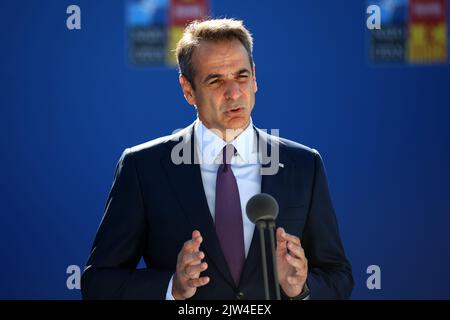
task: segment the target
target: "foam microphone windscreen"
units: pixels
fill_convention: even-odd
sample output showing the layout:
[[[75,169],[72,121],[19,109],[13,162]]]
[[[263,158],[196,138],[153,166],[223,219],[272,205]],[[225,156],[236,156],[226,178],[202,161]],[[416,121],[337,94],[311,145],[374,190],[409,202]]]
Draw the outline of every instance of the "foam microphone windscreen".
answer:
[[[275,198],[270,195],[265,193],[261,193],[254,196],[247,202],[246,209],[247,215],[249,219],[254,223],[260,220],[275,220],[277,216],[279,211],[279,207],[277,202]]]

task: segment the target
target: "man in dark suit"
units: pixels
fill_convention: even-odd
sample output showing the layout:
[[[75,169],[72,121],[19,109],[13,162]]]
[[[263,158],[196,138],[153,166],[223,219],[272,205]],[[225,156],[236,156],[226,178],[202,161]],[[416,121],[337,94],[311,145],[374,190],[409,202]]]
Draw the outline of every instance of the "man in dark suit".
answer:
[[[186,100],[197,109],[198,119],[192,124],[179,132],[125,150],[118,164],[102,222],[98,230],[82,279],[82,296],[90,299],[264,299],[264,292],[259,235],[246,215],[245,205],[252,196],[261,192],[271,194],[278,202],[280,209],[276,222],[276,251],[277,271],[282,297],[286,299],[349,299],[353,286],[351,267],[345,256],[321,158],[317,151],[294,142],[271,135],[253,126],[251,115],[255,102],[257,87],[252,52],[252,37],[241,21],[225,19],[191,23],[186,29],[177,47],[177,57],[180,70],[180,83]],[[135,269],[142,256],[146,264],[146,269]]]

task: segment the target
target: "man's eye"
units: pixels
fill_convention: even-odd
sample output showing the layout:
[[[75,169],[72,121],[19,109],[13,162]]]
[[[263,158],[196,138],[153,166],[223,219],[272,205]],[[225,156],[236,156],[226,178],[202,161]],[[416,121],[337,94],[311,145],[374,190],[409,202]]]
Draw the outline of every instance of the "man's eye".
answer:
[[[220,80],[216,79],[212,81],[208,84],[212,85],[218,83],[219,81]]]

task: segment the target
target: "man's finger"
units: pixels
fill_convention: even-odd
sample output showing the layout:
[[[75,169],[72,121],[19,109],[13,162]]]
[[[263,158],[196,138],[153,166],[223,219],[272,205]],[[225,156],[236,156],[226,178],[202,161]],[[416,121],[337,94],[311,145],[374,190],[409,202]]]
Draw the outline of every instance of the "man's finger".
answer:
[[[289,242],[293,242],[295,244],[300,246],[301,244],[300,239],[297,237],[289,234],[285,232],[281,235],[284,240]]]
[[[289,254],[286,254],[286,259],[289,264],[295,268],[295,269],[300,270],[306,267],[305,261],[299,258],[296,258]]]
[[[294,244],[292,242],[288,242],[287,248],[289,249],[289,253],[295,257],[302,259],[306,258],[305,253],[302,247]]]
[[[201,236],[200,232],[198,230],[194,230],[192,233],[192,237],[191,238],[193,239],[198,237]]]
[[[280,228],[277,228],[276,235],[277,246],[282,246],[286,241],[283,236],[284,233],[285,235],[285,231],[282,227],[278,227]]]
[[[198,278],[201,272],[205,271],[208,267],[207,263],[205,262],[186,267],[185,272],[185,276],[192,279],[193,278]]]
[[[202,243],[203,239],[199,231],[195,230],[192,234],[192,239],[185,242],[182,250],[186,252],[191,252],[198,251],[199,249],[200,244]]]
[[[282,227],[279,227],[277,230],[276,236],[278,244],[282,244],[284,242],[289,241],[294,243],[294,244],[302,246],[299,238],[293,235],[288,234]]]
[[[197,279],[192,279],[188,280],[188,286],[192,288],[200,287],[206,285],[208,282],[209,284],[210,278],[208,277],[201,277]]]
[[[196,249],[202,241],[202,237],[198,237],[187,241],[183,244],[182,251],[188,253],[196,251]]]
[[[205,256],[204,252],[200,251],[196,252],[186,253],[185,252],[181,259],[181,263],[182,267],[189,265],[197,264],[201,262],[201,260],[205,258]]]

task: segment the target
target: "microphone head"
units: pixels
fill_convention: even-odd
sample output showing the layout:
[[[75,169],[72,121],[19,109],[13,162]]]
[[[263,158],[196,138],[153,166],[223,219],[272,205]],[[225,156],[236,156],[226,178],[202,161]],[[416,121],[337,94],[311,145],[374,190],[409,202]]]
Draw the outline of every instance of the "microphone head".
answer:
[[[275,198],[270,195],[265,193],[261,193],[254,196],[247,202],[246,209],[247,215],[250,221],[255,223],[261,220],[275,220],[277,216],[279,211],[279,207],[277,202]]]

